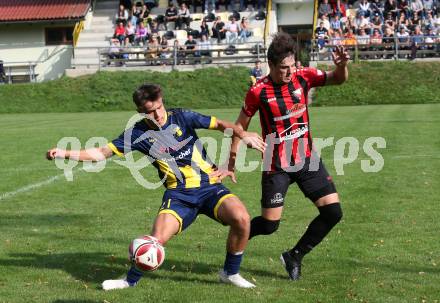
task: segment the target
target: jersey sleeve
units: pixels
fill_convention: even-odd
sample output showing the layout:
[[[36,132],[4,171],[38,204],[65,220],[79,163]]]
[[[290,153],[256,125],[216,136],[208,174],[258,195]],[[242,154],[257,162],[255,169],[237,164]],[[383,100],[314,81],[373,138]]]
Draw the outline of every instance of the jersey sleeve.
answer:
[[[309,88],[313,87],[324,86],[326,81],[326,72],[318,69],[312,68],[303,68],[302,73],[305,78],[309,84]]]
[[[252,87],[247,93],[244,104],[242,109],[245,114],[249,117],[252,117],[256,112],[259,108],[259,104],[260,102],[258,97],[256,94],[256,90]]]
[[[195,112],[187,110],[186,110],[182,112],[185,119],[185,120],[189,125],[195,129],[214,129],[216,126],[217,118],[214,116],[209,116],[205,115]]]
[[[131,129],[124,131],[120,136],[119,136],[113,140],[109,143],[108,142],[108,147],[112,150],[114,154],[121,157],[125,154],[135,150],[137,150],[137,144],[133,142],[137,139],[135,135],[131,131],[131,137],[130,135],[130,131]]]

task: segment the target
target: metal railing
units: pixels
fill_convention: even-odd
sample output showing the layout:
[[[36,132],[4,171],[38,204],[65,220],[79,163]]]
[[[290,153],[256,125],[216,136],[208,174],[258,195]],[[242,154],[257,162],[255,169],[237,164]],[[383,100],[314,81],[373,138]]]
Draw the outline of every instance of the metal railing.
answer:
[[[416,42],[418,37],[410,36],[404,38],[400,37],[393,37],[382,39],[367,38],[349,39],[344,38],[336,39],[316,39],[312,40],[312,49],[310,55],[311,61],[331,61],[332,57],[331,53],[336,45],[344,45],[353,60],[388,59],[394,60],[405,59],[428,58],[440,58],[440,36],[423,36],[423,42]],[[434,42],[426,42],[427,38]]]
[[[177,65],[196,64],[230,64],[253,63],[257,60],[265,61],[265,49],[262,43],[247,43],[245,44],[234,44],[234,49],[231,48],[229,44],[214,44],[208,49],[184,49],[184,46],[173,45],[164,50],[159,47],[122,47],[118,48],[112,47],[101,48],[98,50],[99,58],[99,69],[108,67],[123,66],[129,67],[140,66],[171,65],[174,69]]]

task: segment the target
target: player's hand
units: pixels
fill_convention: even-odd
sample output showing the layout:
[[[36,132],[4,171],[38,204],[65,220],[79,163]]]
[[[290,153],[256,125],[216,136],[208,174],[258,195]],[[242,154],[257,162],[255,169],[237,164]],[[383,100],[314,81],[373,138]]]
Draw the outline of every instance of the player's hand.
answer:
[[[242,139],[245,144],[249,147],[256,149],[263,153],[264,153],[265,149],[267,145],[264,141],[260,136],[260,135],[254,132],[244,132]]]
[[[236,178],[234,171],[226,168],[219,167],[213,172],[209,174],[209,177],[212,178],[216,178],[218,183],[221,183],[224,178],[229,177],[231,178],[232,182],[237,183]]]
[[[58,157],[59,158],[64,158],[65,154],[64,151],[57,148],[53,148],[53,149],[48,150],[46,154],[46,157],[48,160],[52,160]]]
[[[346,49],[342,46],[336,46],[336,48],[334,52],[332,52],[332,57],[335,65],[339,67],[346,67],[350,57]]]

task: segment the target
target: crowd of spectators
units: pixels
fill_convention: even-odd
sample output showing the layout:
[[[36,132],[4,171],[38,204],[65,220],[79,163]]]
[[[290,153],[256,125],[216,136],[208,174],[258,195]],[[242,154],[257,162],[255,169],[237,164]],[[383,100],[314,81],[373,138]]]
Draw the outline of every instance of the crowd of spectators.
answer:
[[[396,42],[399,49],[409,49],[413,50],[412,58],[418,49],[439,49],[440,37],[440,30],[439,5],[438,0],[360,0],[356,1],[330,0],[321,0],[318,9],[318,19],[314,34],[318,48],[323,50],[334,45],[344,45],[351,48],[357,45],[360,50],[383,49],[393,49]]]
[[[184,57],[211,57],[211,43],[225,43],[231,45],[237,43],[246,43],[253,32],[249,25],[248,17],[241,17],[239,11],[231,11],[227,21],[221,18],[226,19],[224,14],[215,15],[221,3],[227,10],[230,5],[230,0],[217,1],[213,0],[206,0],[202,2],[194,1],[170,1],[164,15],[152,15],[151,10],[157,5],[155,0],[136,1],[122,0],[114,17],[115,27],[113,36],[110,42],[109,59],[124,59],[122,47],[140,46],[147,50],[146,57],[151,58],[170,59],[174,48],[183,52],[184,56],[179,55],[179,62],[185,62]],[[250,1],[240,0],[239,8],[246,11],[250,3],[257,9],[263,8],[263,0]],[[197,28],[191,28],[192,16],[190,6],[195,12],[200,4],[204,12],[198,16]],[[186,42],[176,40],[176,33],[175,32],[185,30]],[[265,13],[256,13],[264,19]]]

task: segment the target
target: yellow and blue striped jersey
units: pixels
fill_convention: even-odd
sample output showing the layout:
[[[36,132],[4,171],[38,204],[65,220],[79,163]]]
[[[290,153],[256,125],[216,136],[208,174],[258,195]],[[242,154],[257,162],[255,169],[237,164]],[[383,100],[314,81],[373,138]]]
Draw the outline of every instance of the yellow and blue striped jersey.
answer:
[[[207,154],[196,133],[195,129],[209,129],[215,127],[216,123],[216,118],[212,116],[206,116],[192,111],[181,109],[171,109],[167,111],[167,122],[159,129],[152,127],[143,119],[137,122],[133,127],[126,130],[117,138],[113,140],[108,145],[116,155],[122,156],[126,153],[133,151],[138,151],[149,156],[158,172],[160,179],[166,177],[165,188],[172,189],[197,188],[204,185],[217,183],[215,179],[209,178],[208,174],[215,170],[215,165],[208,159]]]

